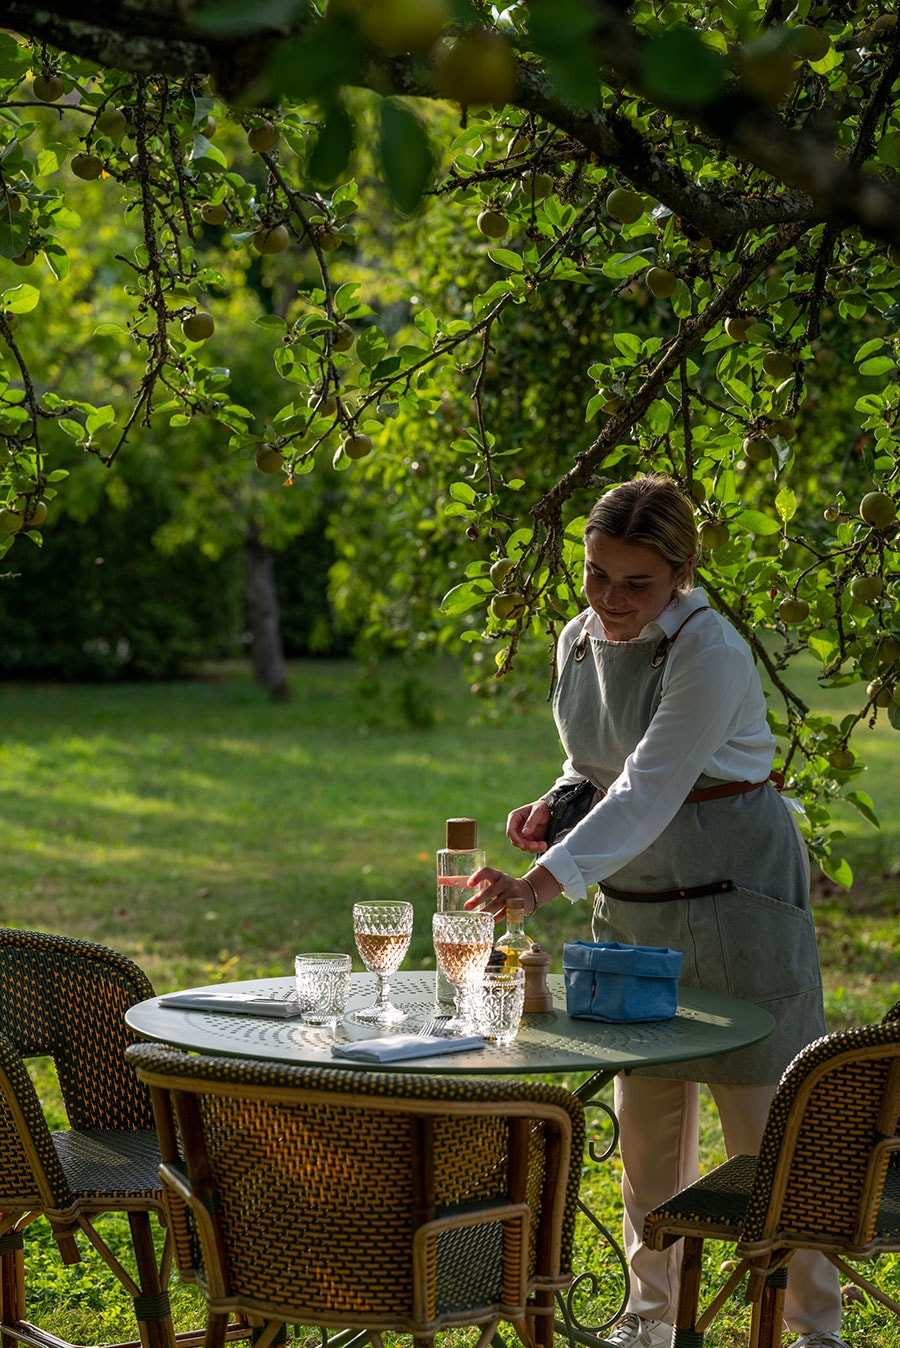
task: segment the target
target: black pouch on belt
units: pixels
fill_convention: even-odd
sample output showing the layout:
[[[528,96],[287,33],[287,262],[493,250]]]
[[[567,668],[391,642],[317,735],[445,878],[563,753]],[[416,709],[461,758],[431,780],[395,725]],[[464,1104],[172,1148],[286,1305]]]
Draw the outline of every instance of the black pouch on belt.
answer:
[[[545,834],[545,840],[549,846],[558,841],[585,817],[592,805],[597,789],[589,779],[578,783],[557,788],[549,800],[550,817]]]

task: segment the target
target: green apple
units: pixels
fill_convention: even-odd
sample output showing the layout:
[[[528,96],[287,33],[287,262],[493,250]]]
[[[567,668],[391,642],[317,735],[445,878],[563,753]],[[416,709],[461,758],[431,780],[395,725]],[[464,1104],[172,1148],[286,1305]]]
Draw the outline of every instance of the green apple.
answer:
[[[65,83],[61,76],[51,71],[45,71],[33,77],[32,87],[35,97],[42,102],[56,102],[65,92]]]
[[[860,503],[859,512],[862,519],[874,528],[880,530],[889,528],[896,522],[897,514],[896,502],[886,492],[874,491],[864,495]]]
[[[353,460],[357,460],[367,457],[372,451],[372,440],[368,435],[358,432],[346,436],[342,442],[342,448],[347,457]]]
[[[196,310],[181,321],[181,331],[185,338],[193,342],[200,342],[209,338],[215,330],[215,323],[211,314],[203,310]]]
[[[730,533],[728,525],[721,521],[713,520],[706,520],[701,523],[698,531],[700,544],[704,551],[710,551],[723,546],[729,541]]]
[[[247,143],[255,152],[260,153],[270,150],[277,144],[279,137],[278,128],[270,121],[264,121],[250,129],[247,133]]]
[[[751,325],[751,321],[742,317],[736,316],[729,316],[725,321],[724,327],[726,333],[733,341],[741,343],[747,341],[747,331]]]
[[[606,210],[611,217],[621,223],[632,223],[638,220],[644,213],[644,204],[640,196],[632,190],[624,188],[616,188],[610,193],[605,202]]]
[[[103,170],[103,163],[97,156],[85,153],[80,153],[73,156],[70,165],[73,174],[82,180],[91,181],[98,179],[101,175]]]
[[[499,589],[508,573],[513,569],[514,563],[509,557],[500,557],[491,565],[489,573],[491,581],[497,589]]]
[[[272,444],[262,444],[256,451],[255,458],[256,466],[261,472],[271,475],[279,473],[283,470],[284,462],[282,454]]]
[[[288,246],[290,239],[289,231],[283,223],[272,226],[264,226],[255,231],[251,237],[254,248],[260,253],[266,255],[276,254],[284,251]]]
[[[668,298],[673,293],[677,283],[677,278],[673,273],[665,269],[655,267],[651,267],[645,275],[645,282],[649,290],[658,298]]]
[[[885,707],[889,705],[892,700],[892,695],[891,688],[884,683],[883,679],[876,677],[870,681],[867,687],[867,696],[869,700],[874,702],[878,707]]]
[[[479,213],[476,223],[479,232],[486,237],[493,239],[503,237],[508,231],[509,223],[505,214],[493,209],[485,209]]]
[[[762,367],[765,373],[776,380],[783,381],[790,377],[794,370],[794,363],[790,356],[778,351],[768,351],[762,360]]]
[[[883,591],[883,582],[880,576],[872,574],[860,574],[853,577],[850,584],[851,601],[855,604],[865,604],[874,602],[880,597]]]
[[[845,746],[840,746],[831,750],[828,755],[828,761],[831,766],[837,770],[848,770],[853,767],[855,760],[855,755]]]
[[[745,438],[742,445],[743,452],[748,459],[754,462],[762,462],[771,459],[774,447],[769,437],[758,435],[752,435]]]
[[[514,591],[497,593],[490,601],[490,611],[493,616],[500,621],[507,621],[520,618],[525,612],[527,607],[525,598],[520,592]]]
[[[778,615],[782,622],[789,625],[795,625],[804,621],[809,615],[810,607],[807,602],[794,596],[788,596],[780,602],[778,609]]]
[[[200,214],[204,223],[213,226],[220,225],[226,222],[228,212],[224,203],[204,202],[200,209]]]

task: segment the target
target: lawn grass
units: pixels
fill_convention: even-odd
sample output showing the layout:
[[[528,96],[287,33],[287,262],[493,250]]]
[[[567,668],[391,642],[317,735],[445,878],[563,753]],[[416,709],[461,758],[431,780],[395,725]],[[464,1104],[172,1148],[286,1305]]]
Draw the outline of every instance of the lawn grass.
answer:
[[[274,706],[236,669],[211,671],[209,677],[171,685],[106,687],[0,684],[0,838],[3,860],[0,923],[69,933],[113,946],[140,962],[159,991],[220,979],[284,974],[300,947],[351,950],[350,906],[358,898],[405,898],[416,907],[416,931],[406,967],[434,967],[429,934],[434,898],[434,851],[443,844],[443,821],[452,815],[475,815],[490,862],[514,870],[525,865],[504,837],[506,812],[544,790],[557,773],[560,753],[548,706],[542,704],[504,719],[475,723],[478,706],[453,667],[428,668],[416,693],[433,696],[434,724],[412,729],[403,711],[410,706],[410,684],[391,666],[374,679],[346,663],[309,662],[292,669],[293,701]],[[880,832],[848,810],[846,850],[859,879],[850,894],[819,883],[815,909],[823,955],[829,1027],[878,1019],[900,993],[895,872],[900,816],[900,793],[893,769],[894,733],[885,724],[865,733],[868,771],[858,785],[875,798],[883,818]],[[39,1322],[81,1341],[104,1342],[130,1333],[128,1307],[90,1263],[60,1271],[36,1232],[28,1244],[29,1279],[46,1285],[46,1295],[29,1305]],[[560,967],[563,940],[590,937],[589,911],[559,900],[529,926]],[[856,1303],[848,1312],[848,1339],[855,1347],[900,1348],[900,1332],[886,1313]],[[721,1315],[707,1340],[711,1348],[732,1348],[746,1335],[747,1313],[738,1301]],[[585,1176],[586,1192],[618,1227],[615,1164]],[[713,1111],[707,1101],[703,1118],[703,1165],[722,1159]],[[196,1292],[185,1288],[178,1296],[179,1319],[196,1316]],[[61,1326],[64,1287],[79,1294]],[[611,1277],[596,1241],[588,1237],[604,1281]],[[888,1278],[900,1283],[897,1261],[885,1266]],[[725,1255],[710,1248],[710,1267]]]

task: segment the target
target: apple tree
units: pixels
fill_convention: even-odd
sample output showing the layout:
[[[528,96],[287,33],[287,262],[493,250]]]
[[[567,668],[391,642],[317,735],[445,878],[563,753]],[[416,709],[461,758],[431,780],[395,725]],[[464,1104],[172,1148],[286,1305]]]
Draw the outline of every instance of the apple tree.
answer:
[[[8,0],[0,48],[0,433],[4,438],[0,547],[38,542],[55,493],[72,489],[51,449],[56,431],[108,469],[163,426],[173,455],[190,454],[200,424],[216,427],[223,465],[288,483],[287,503],[311,480],[333,481],[334,591],[365,640],[401,647],[465,644],[482,690],[546,664],[556,631],[578,605],[580,525],[599,489],[642,470],[674,473],[695,500],[704,548],[699,580],[752,644],[776,693],[771,714],[790,787],[804,798],[811,844],[826,870],[847,884],[850,872],[833,851],[827,801],[841,794],[872,818],[852,731],[883,715],[900,728],[896,333],[900,282],[900,116],[896,104],[900,35],[896,12],[879,4],[729,0],[725,4],[533,0],[497,7],[475,0],[268,0],[254,7],[214,0],[133,9],[117,0]],[[261,272],[266,300],[250,319],[270,340],[275,379],[261,407],[237,395],[228,360],[209,360],[219,313]],[[128,372],[111,393],[44,361],[40,314],[62,301],[80,355]],[[81,193],[99,193],[121,227],[121,249],[74,296],[67,289],[73,255],[91,253],[76,204]],[[837,724],[804,703],[790,677],[796,656],[813,656],[823,684],[859,684],[858,710]]]

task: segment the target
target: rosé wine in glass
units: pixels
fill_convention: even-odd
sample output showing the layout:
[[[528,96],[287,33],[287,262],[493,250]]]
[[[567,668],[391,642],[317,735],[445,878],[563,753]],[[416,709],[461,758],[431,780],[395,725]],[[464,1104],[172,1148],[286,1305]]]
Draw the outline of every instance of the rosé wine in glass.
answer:
[[[409,947],[413,925],[413,905],[409,902],[373,901],[356,903],[353,907],[354,936],[360,956],[368,971],[375,974],[377,982],[376,999],[372,1006],[363,1008],[352,1013],[352,1019],[360,1023],[386,1027],[406,1020],[407,1013],[389,1001],[389,978],[399,967]]]

